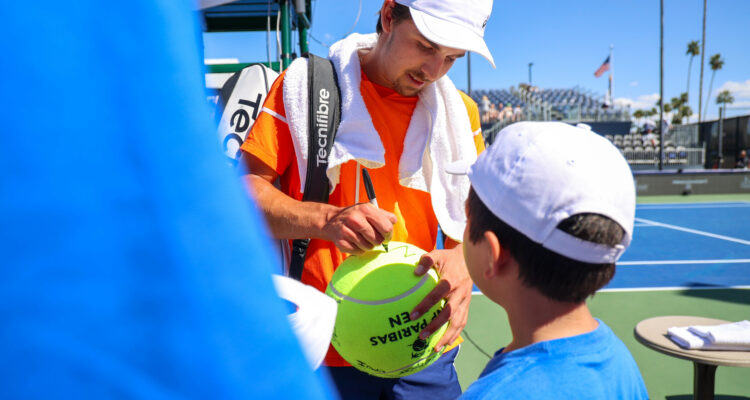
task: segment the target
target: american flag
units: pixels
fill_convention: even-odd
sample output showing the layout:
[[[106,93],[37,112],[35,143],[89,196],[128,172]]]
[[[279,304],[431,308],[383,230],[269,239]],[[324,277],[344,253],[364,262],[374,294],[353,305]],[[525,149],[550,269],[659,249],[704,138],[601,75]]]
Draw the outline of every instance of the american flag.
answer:
[[[596,70],[594,74],[597,78],[604,74],[604,73],[610,69],[610,57],[608,56],[601,66]]]

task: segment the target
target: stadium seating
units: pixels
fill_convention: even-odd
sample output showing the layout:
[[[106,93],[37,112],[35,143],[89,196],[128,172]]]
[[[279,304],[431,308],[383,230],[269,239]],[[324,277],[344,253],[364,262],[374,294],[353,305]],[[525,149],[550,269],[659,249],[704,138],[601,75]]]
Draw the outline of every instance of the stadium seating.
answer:
[[[677,160],[677,152],[675,147],[670,146],[665,148],[665,152],[666,158],[669,162],[676,162]]]
[[[634,134],[616,135],[604,135],[604,137],[613,143],[623,155],[631,166],[636,165],[647,167],[655,167],[658,163],[659,159],[660,143],[658,139],[652,140],[644,140],[640,133],[632,133]],[[667,165],[687,165],[690,161],[689,153],[694,149],[689,149],[683,146],[674,146],[673,141],[665,141],[664,154],[664,160]]]
[[[604,107],[603,96],[577,88],[557,89],[543,89],[534,87],[530,89],[523,88],[519,89],[511,88],[511,90],[501,89],[480,89],[471,91],[471,96],[478,104],[483,96],[487,96],[488,100],[494,104],[502,103],[504,105],[510,104],[514,107],[519,106],[534,119],[540,119],[539,111],[533,107],[526,107],[533,105],[543,105],[549,108],[552,119],[559,120],[593,121],[608,120],[630,120],[628,109],[617,107]]]
[[[480,89],[471,91],[471,97],[479,104],[484,96],[494,105],[502,104],[504,109],[509,104],[515,109],[519,106],[523,111],[521,115],[514,114],[512,119],[507,118],[483,121],[483,132],[487,132],[486,138],[490,144],[495,134],[508,124],[522,120],[560,120],[570,123],[587,122],[630,121],[629,109],[617,107],[604,107],[603,96],[579,88],[557,89],[544,89],[536,87],[527,88],[523,84],[521,88],[499,89]],[[636,132],[621,134],[611,133],[603,135],[617,147],[632,167],[638,166],[638,170],[655,168],[659,163],[661,148],[659,139]],[[704,163],[705,152],[694,140],[688,142],[673,134],[665,137],[663,158],[664,164],[681,168],[686,166],[701,167]]]
[[[644,151],[644,156],[643,158],[646,163],[648,163],[652,164],[657,162],[658,160],[656,153],[653,147],[646,147]]]
[[[471,96],[472,100],[473,98],[479,104],[483,96],[487,96],[489,101],[494,104],[502,103],[504,105],[510,104],[514,107],[519,106],[523,107],[525,104],[522,99],[512,94],[507,90],[503,89],[497,90],[484,90],[480,89],[472,91]]]

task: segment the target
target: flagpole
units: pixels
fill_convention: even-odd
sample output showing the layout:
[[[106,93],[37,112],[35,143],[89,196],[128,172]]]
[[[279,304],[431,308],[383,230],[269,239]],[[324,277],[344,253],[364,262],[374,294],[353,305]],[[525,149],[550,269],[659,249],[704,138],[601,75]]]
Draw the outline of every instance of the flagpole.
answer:
[[[609,81],[609,92],[610,107],[614,107],[614,99],[613,86],[614,88],[613,79],[614,62],[613,53],[613,49],[614,47],[612,43],[610,46],[609,60],[610,58]]]
[[[664,52],[664,36],[663,38],[664,31],[663,27],[664,21],[664,0],[660,0],[660,44],[659,57],[660,61],[659,74],[659,139],[660,142],[659,146],[659,159],[658,168],[661,172],[663,168],[664,158],[664,126],[663,122],[664,100],[663,92]],[[699,119],[700,117],[700,111],[699,113]]]

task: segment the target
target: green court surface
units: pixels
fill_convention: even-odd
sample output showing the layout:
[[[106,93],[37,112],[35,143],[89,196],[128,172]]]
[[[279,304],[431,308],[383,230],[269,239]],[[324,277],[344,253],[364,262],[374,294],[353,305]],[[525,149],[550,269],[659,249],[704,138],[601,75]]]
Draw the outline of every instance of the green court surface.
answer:
[[[609,325],[630,350],[643,375],[651,399],[682,400],[692,399],[693,387],[693,366],[690,362],[661,354],[642,345],[634,339],[633,331],[636,323],[651,317],[667,315],[689,315],[716,318],[731,321],[750,319],[750,289],[744,288],[637,288],[600,292],[588,301],[592,314]],[[464,389],[477,378],[491,355],[510,341],[511,336],[505,311],[480,293],[473,295],[468,322],[463,334],[464,342],[455,363],[461,385]],[[750,400],[750,368],[727,367],[719,366],[716,372],[715,388],[716,400]],[[639,204],[664,203],[733,202],[750,201],[750,194],[732,195],[655,196],[638,198]]]

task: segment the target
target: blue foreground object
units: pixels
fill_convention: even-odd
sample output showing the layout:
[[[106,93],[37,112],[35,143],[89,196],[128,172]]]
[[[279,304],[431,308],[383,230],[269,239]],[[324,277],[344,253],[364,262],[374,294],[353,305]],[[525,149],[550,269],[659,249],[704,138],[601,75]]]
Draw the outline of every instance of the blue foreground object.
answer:
[[[2,6],[0,84],[0,243],[0,398],[81,398],[320,399],[332,396],[327,384],[310,370],[286,320],[286,308],[273,290],[270,273],[277,267],[271,257],[263,224],[222,157],[203,89],[198,25],[189,2],[168,0],[154,1],[103,2],[67,1],[8,2]]]

